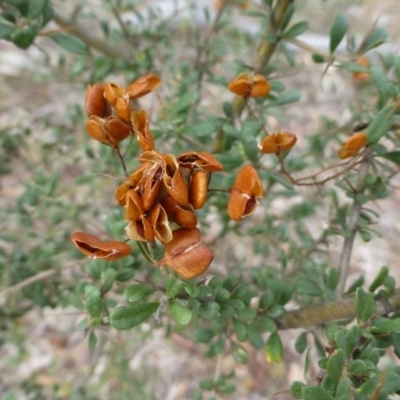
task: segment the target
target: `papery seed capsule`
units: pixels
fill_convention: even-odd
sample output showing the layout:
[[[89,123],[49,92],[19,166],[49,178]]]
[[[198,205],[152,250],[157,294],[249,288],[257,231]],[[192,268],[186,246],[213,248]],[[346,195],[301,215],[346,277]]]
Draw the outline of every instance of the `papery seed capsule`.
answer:
[[[104,117],[106,113],[107,105],[106,99],[104,97],[104,85],[100,83],[97,83],[92,86],[87,84],[86,95],[85,106],[86,112],[89,117],[95,115],[99,117]]]
[[[204,205],[206,201],[207,197],[208,187],[208,179],[207,172],[203,170],[197,170],[192,173],[191,178],[189,192],[189,201],[191,205],[192,205],[194,209],[201,209]]]

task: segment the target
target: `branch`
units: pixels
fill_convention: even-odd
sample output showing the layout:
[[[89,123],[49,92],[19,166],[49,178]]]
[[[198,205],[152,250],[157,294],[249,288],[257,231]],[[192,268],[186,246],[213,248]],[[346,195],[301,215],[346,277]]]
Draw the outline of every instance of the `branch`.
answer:
[[[351,297],[352,298],[341,298],[331,302],[319,303],[313,304],[309,306],[292,311],[288,311],[277,323],[279,330],[289,329],[306,328],[331,322],[349,319],[353,319],[356,317],[355,298]],[[375,302],[376,312],[375,316],[382,316],[400,309],[400,289],[396,289],[393,295],[387,299],[377,299]]]
[[[70,33],[74,35],[84,42],[87,46],[95,49],[102,53],[106,56],[112,58],[126,58],[126,53],[122,47],[104,40],[96,36],[73,20],[70,19],[64,15],[58,10],[54,7],[53,20],[60,26],[69,29]]]
[[[57,270],[55,269],[50,269],[41,272],[22,281],[14,285],[9,287],[1,292],[0,293],[0,298],[11,294],[17,292],[25,287],[30,285],[41,280],[43,280],[49,277],[54,274]]]
[[[265,34],[266,39],[262,41],[258,49],[254,67],[255,73],[261,73],[266,68],[279,42],[279,38],[281,31],[281,26],[288,7],[292,4],[294,0],[278,0],[275,6],[271,12],[271,19]],[[240,116],[244,109],[246,101],[243,96],[236,96],[232,104],[232,108],[237,116]],[[275,37],[275,39],[272,43],[271,37]]]
[[[343,248],[342,250],[338,268],[339,276],[339,283],[337,292],[338,296],[342,296],[344,292],[348,273],[354,240],[358,229],[358,223],[361,211],[362,205],[355,196],[352,205],[350,215],[347,226],[347,228],[350,232],[349,236],[347,236],[343,244]],[[358,174],[357,187],[357,193],[361,193],[364,192],[359,190],[368,172],[371,163],[372,157],[371,153],[369,151],[361,164]]]

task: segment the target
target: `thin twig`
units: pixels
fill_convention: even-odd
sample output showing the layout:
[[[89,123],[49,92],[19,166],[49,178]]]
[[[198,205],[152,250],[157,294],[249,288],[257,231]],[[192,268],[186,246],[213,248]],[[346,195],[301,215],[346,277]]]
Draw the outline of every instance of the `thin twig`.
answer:
[[[347,228],[351,233],[345,238],[338,267],[339,277],[339,283],[337,291],[338,296],[342,296],[344,292],[349,269],[349,267],[354,241],[358,226],[358,221],[361,213],[362,205],[355,196],[352,205],[349,219],[348,221]],[[372,159],[372,155],[370,152],[364,159],[358,172],[357,187],[357,193],[363,193],[360,190],[362,184],[369,170]]]
[[[50,269],[41,272],[22,281],[14,285],[7,288],[1,292],[0,293],[0,298],[4,296],[10,295],[16,292],[17,292],[25,287],[30,285],[34,283],[45,279],[51,276],[56,273],[57,269]]]
[[[53,19],[57,24],[66,29],[71,33],[83,41],[87,46],[95,49],[107,56],[111,58],[126,58],[126,53],[121,46],[111,43],[93,35],[91,32],[80,25],[73,20],[66,17],[61,11],[57,10],[57,8],[53,8]]]
[[[126,178],[130,177],[129,176],[126,165],[124,161],[123,157],[118,147],[113,147],[123,168]]]

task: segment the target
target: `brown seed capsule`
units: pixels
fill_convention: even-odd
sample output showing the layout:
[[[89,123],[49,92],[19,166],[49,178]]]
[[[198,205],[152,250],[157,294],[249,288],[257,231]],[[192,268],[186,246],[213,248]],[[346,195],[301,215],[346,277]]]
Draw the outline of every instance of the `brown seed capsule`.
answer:
[[[99,238],[93,235],[87,233],[81,232],[76,232],[71,236],[71,240],[76,247],[88,257],[103,259],[108,261],[112,261],[120,259],[127,256],[131,253],[131,247],[125,243],[116,241],[104,242]]]
[[[293,134],[288,132],[279,132],[268,136],[258,145],[258,147],[261,153],[265,154],[269,154],[273,153],[278,154],[285,150],[287,150],[293,147],[297,141],[297,137]]]
[[[190,185],[189,192],[189,202],[193,207],[195,209],[201,209],[204,205],[206,201],[207,197],[208,190],[208,179],[207,172],[203,170],[195,170],[191,175]]]
[[[228,203],[228,214],[232,220],[238,221],[251,214],[254,212],[258,205],[257,197],[258,198],[263,196],[263,191],[260,179],[256,170],[251,166],[244,166],[239,172],[234,184],[230,189],[230,195]]]
[[[128,84],[127,90],[130,99],[133,99],[141,97],[156,89],[160,85],[161,81],[159,77],[155,74],[149,74],[139,78],[135,81],[129,85]]]
[[[206,271],[213,259],[213,254],[211,250],[205,246],[201,239],[201,235],[199,229],[190,229],[180,228],[180,229],[173,231],[173,239],[165,245],[165,253],[163,259],[159,261],[159,266],[168,266],[177,272],[182,278],[191,279],[200,275]]]
[[[340,159],[344,159],[349,158],[354,156],[358,153],[361,148],[367,145],[367,136],[365,132],[360,132],[354,134],[345,141],[342,146],[338,151],[338,155]]]
[[[86,112],[89,117],[93,115],[97,116],[102,118],[106,116],[107,112],[107,104],[106,100],[104,96],[104,85],[100,83],[97,83],[92,86],[87,84],[86,95],[85,106]]]
[[[238,95],[245,97],[261,97],[266,95],[270,92],[271,88],[270,84],[265,77],[259,74],[252,74],[242,73],[236,78],[228,85],[228,89],[232,92]]]

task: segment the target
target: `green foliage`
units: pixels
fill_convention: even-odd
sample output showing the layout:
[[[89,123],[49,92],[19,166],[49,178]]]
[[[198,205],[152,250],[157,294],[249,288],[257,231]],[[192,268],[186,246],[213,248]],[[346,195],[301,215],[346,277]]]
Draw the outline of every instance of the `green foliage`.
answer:
[[[363,275],[347,285],[346,268],[338,270],[332,248],[346,255],[358,236],[369,246],[377,246],[376,237],[387,235],[376,223],[387,210],[378,201],[392,196],[400,161],[398,148],[400,56],[390,53],[369,59],[370,66],[356,60],[389,39],[381,26],[365,27],[364,38],[357,47],[346,11],[327,13],[324,28],[329,39],[329,54],[303,43],[302,33],[313,29],[313,20],[297,1],[261,1],[262,5],[244,12],[259,30],[254,37],[238,27],[240,1],[224,3],[218,17],[190,0],[186,6],[191,12],[204,14],[206,26],[200,27],[190,19],[165,18],[157,8],[134,1],[99,2],[98,10],[82,1],[72,2],[71,27],[61,27],[57,9],[47,0],[28,1],[8,0],[0,1],[0,37],[28,53],[39,48],[41,55],[25,77],[21,71],[21,84],[6,81],[1,107],[12,115],[0,129],[0,177],[19,176],[17,194],[4,200],[4,229],[0,233],[0,278],[4,291],[0,308],[0,347],[9,341],[17,350],[20,364],[27,357],[15,331],[30,312],[71,307],[80,315],[75,328],[85,336],[90,354],[107,353],[111,360],[98,382],[118,381],[118,391],[108,394],[116,398],[152,398],[148,390],[164,371],[155,371],[144,356],[136,376],[130,375],[130,358],[158,330],[165,331],[165,340],[177,341],[175,353],[187,351],[178,347],[189,340],[208,372],[191,374],[199,388],[191,397],[199,399],[249,395],[243,380],[225,368],[225,358],[246,368],[259,358],[268,363],[284,363],[292,345],[303,362],[304,382],[288,382],[265,396],[284,390],[297,400],[384,399],[400,392],[398,367],[383,362],[389,354],[400,358],[400,323],[394,265],[383,266],[374,276]],[[112,147],[93,142],[85,132],[84,87],[89,83],[116,81],[123,86],[150,72],[163,78],[157,93],[130,103],[133,108],[149,110],[149,127],[160,153],[176,155],[191,151],[211,153],[223,164],[224,172],[207,173],[210,189],[205,206],[196,212],[203,244],[213,249],[215,260],[207,272],[189,281],[178,272],[160,265],[164,244],[141,241],[128,257],[113,261],[83,259],[68,239],[73,231],[88,230],[106,240],[125,241],[125,208],[115,205],[114,189],[124,181],[124,166],[129,174],[137,168],[141,151],[137,140],[121,142],[119,157]],[[314,62],[340,66],[350,96],[339,102],[346,118],[308,116],[302,109],[305,97],[319,97],[319,86],[301,85],[290,76],[303,77],[304,63],[293,46],[308,50]],[[264,193],[255,215],[234,223],[227,215],[227,202],[240,168],[251,164],[258,173]],[[236,97],[226,89],[230,81],[244,71],[253,79],[255,71],[268,79],[272,89],[264,98]],[[75,399],[102,399],[98,386],[77,389],[44,387],[31,378],[21,390],[41,398],[55,398],[65,392]],[[275,126],[282,132],[292,129],[298,140],[294,148],[262,155],[259,145]],[[343,298],[351,300],[351,318],[344,321],[312,313],[313,305],[338,304]],[[366,132],[367,141],[349,159],[337,160],[340,144],[360,130]],[[295,327],[302,330],[287,341],[284,330],[294,308],[306,311]],[[22,119],[7,103],[9,84],[19,93],[18,107],[23,107]],[[302,130],[303,120],[291,120],[299,113],[309,120],[320,121],[314,133]],[[79,32],[89,18],[87,33],[96,25],[97,42]],[[336,51],[345,38],[349,41],[346,52]],[[48,105],[58,105],[57,112],[46,112]],[[50,101],[45,92],[58,91]],[[176,253],[190,252],[198,243]],[[2,397],[16,398],[11,390]],[[323,326],[318,333],[310,326]],[[215,364],[215,374],[207,367]]]

